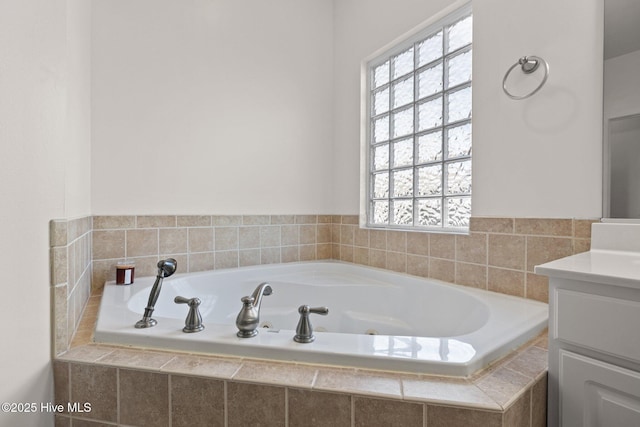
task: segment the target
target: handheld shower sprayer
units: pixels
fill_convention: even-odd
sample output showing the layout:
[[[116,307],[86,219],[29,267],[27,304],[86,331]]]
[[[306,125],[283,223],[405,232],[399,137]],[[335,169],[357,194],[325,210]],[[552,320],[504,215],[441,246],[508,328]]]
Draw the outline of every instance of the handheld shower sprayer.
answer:
[[[151,290],[147,305],[142,319],[135,324],[135,328],[148,328],[156,325],[157,321],[151,318],[157,300],[160,293],[163,279],[174,274],[177,268],[177,261],[172,258],[167,258],[167,259],[159,261],[157,265],[158,269],[156,280]]]

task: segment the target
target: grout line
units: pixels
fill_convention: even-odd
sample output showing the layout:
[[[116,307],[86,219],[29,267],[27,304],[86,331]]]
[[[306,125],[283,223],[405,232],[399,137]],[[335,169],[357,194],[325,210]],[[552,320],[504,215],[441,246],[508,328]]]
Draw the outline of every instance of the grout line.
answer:
[[[353,394],[349,394],[350,403],[351,415],[351,427],[355,427],[355,401],[354,396]]]
[[[427,424],[428,412],[428,407],[427,403],[423,403],[423,427],[428,427]]]
[[[223,422],[225,427],[228,427],[228,381],[226,380],[224,381],[223,382]]]
[[[172,427],[173,423],[172,422],[173,417],[172,416],[172,374],[167,374],[167,379],[168,391],[167,389],[168,397],[168,423],[169,427]]]
[[[67,380],[68,391],[67,396],[68,402],[73,401],[72,396],[72,383],[71,378],[72,380],[71,371],[71,367],[72,363],[68,361],[67,365],[67,369],[68,381]],[[71,415],[68,411],[68,406],[66,411],[67,415],[71,416]],[[54,398],[55,400],[55,395]]]
[[[285,400],[284,405],[284,409],[285,427],[289,427],[289,387],[284,387],[284,396]]]
[[[119,426],[120,424],[120,415],[121,417],[120,411],[121,413],[120,402],[121,398],[120,393],[120,373],[121,369],[120,368],[116,368],[116,421]]]

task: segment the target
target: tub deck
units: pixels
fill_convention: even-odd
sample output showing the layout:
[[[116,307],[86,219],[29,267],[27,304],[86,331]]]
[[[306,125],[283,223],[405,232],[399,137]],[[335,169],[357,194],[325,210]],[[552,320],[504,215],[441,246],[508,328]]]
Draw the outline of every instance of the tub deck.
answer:
[[[467,378],[458,378],[383,371],[333,367],[313,364],[277,362],[247,358],[168,351],[159,351],[133,347],[95,344],[92,340],[101,295],[99,291],[90,298],[70,350],[54,361],[54,373],[56,402],[63,401],[70,392],[73,373],[80,368],[91,375],[102,375],[107,371],[120,378],[118,396],[102,396],[115,402],[127,394],[126,385],[121,380],[123,376],[141,375],[145,378],[157,378],[172,384],[193,381],[200,387],[205,383],[223,384],[225,389],[239,390],[243,393],[268,393],[264,397],[283,394],[282,407],[272,408],[271,417],[286,417],[293,423],[298,416],[309,416],[307,404],[322,407],[329,401],[345,401],[345,416],[358,423],[366,413],[372,421],[393,417],[396,425],[421,425],[430,422],[447,426],[447,419],[454,418],[463,425],[490,427],[522,425],[543,426],[546,421],[547,335],[545,331],[495,363]],[[231,420],[241,417],[223,395],[209,402],[211,406],[223,408],[220,416]],[[169,413],[169,408],[146,401],[141,405],[157,413]],[[113,421],[106,416],[99,416],[96,406],[92,419],[103,421]],[[111,416],[121,419],[122,401]],[[77,414],[64,414],[56,417],[67,419],[75,418]],[[202,415],[185,411],[187,419]],[[269,421],[285,425],[284,419],[277,418]],[[295,398],[305,396],[305,404]],[[283,416],[285,405],[289,411]],[[410,412],[411,420],[405,418]],[[78,413],[80,419],[87,418]]]
[[[132,286],[106,285],[95,337],[97,342],[162,349],[298,362],[465,377],[472,375],[539,334],[547,325],[548,309],[546,304],[521,298],[339,262],[310,262],[242,268],[224,271],[215,271],[166,279],[154,315],[159,324],[150,329],[136,329],[132,326],[141,316],[153,278],[140,279]],[[262,281],[269,281],[274,289],[274,295],[263,298],[261,318],[277,326],[260,330],[256,337],[245,339],[236,337],[235,317],[241,305],[238,300]],[[301,344],[293,341],[298,314],[295,308],[302,303],[313,305],[330,305],[330,316],[311,316],[316,331],[322,328],[328,332],[316,332],[315,343]],[[192,292],[183,296],[201,298],[205,330],[188,335],[182,332],[187,309],[172,302],[176,293]],[[356,330],[380,329],[381,334],[343,333],[337,327],[354,325]],[[405,332],[397,323],[418,325]],[[366,308],[373,306],[369,313],[354,313],[354,309]],[[214,301],[206,307],[204,299]],[[389,320],[382,323],[377,317]]]

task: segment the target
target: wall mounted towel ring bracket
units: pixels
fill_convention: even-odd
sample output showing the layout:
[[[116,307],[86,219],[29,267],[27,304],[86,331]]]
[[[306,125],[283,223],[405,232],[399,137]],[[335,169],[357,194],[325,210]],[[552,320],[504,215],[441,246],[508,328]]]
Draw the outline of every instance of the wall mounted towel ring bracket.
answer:
[[[539,91],[545,83],[549,74],[549,65],[545,60],[537,56],[523,56],[514,64],[507,71],[503,79],[503,90],[508,97],[515,100],[521,100],[530,97]],[[540,84],[530,93],[523,95],[514,95],[508,91],[506,84],[509,74],[519,65],[523,73],[530,74],[536,71],[539,67],[541,63],[544,65],[544,76]]]

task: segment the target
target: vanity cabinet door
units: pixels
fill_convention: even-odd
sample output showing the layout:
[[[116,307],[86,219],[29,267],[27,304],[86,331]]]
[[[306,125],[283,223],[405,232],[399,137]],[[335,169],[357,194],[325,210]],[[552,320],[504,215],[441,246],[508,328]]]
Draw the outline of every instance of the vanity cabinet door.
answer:
[[[560,350],[559,378],[560,406],[560,425],[564,427],[607,427],[611,426],[620,427],[635,427],[640,426],[640,373],[626,369],[564,350]]]

